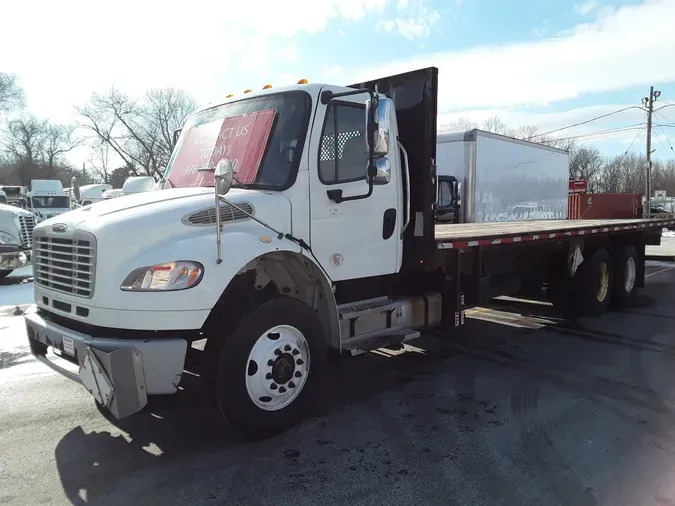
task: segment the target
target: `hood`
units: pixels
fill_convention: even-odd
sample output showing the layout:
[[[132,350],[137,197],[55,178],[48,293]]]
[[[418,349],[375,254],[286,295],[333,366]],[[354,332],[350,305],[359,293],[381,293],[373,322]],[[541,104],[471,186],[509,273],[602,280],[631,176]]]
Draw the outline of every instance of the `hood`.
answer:
[[[0,204],[0,211],[10,212],[17,216],[25,216],[23,217],[33,216],[33,213],[29,211],[19,207],[7,204]]]
[[[127,195],[97,202],[65,213],[42,222],[37,226],[41,228],[59,223],[74,228],[81,228],[95,233],[97,229],[105,225],[114,223],[116,229],[118,223],[135,221],[139,219],[146,221],[148,216],[153,223],[156,219],[159,224],[166,225],[174,221],[180,221],[188,213],[205,210],[214,206],[214,189],[207,187],[202,188],[184,188],[166,189]],[[287,227],[290,216],[290,201],[279,193],[233,188],[225,197],[236,205],[246,202],[257,208],[256,215],[260,215],[258,211],[265,215],[264,219],[269,220],[271,225],[275,222],[277,217],[267,214],[273,210],[287,209],[289,212],[281,212],[279,225]]]
[[[34,209],[34,213],[40,217],[46,219],[48,219],[53,217],[64,213],[70,210],[67,208],[42,208],[38,209]]]

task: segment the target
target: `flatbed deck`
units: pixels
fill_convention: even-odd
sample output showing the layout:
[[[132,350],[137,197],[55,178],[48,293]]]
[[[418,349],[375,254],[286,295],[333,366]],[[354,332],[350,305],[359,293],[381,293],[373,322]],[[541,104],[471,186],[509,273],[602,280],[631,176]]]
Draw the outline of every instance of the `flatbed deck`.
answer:
[[[435,234],[439,249],[451,249],[508,243],[555,239],[559,237],[625,231],[643,229],[659,229],[663,227],[675,225],[675,219],[610,219],[588,220],[541,220],[506,222],[451,224],[436,224],[435,229]]]

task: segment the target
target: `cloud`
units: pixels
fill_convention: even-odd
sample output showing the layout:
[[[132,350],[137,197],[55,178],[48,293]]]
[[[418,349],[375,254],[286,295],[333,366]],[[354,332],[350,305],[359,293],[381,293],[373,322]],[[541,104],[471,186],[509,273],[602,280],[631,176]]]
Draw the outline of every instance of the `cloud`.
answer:
[[[398,0],[396,7],[401,16],[391,19],[386,19],[379,21],[377,25],[378,29],[386,33],[395,33],[409,40],[428,37],[433,26],[439,21],[441,17],[438,11],[428,8],[423,0],[417,0],[412,6],[408,0]]]
[[[72,117],[72,104],[81,104],[94,91],[106,91],[112,84],[132,95],[140,95],[149,88],[169,86],[185,89],[205,103],[235,88],[243,87],[275,77],[272,70],[276,61],[292,62],[299,60],[299,49],[293,40],[298,34],[319,34],[333,21],[357,22],[371,13],[380,13],[392,0],[258,0],[252,10],[250,2],[227,2],[208,0],[184,5],[179,9],[158,0],[118,0],[113,7],[103,9],[98,4],[83,0],[65,0],[56,3],[49,0],[36,0],[27,3],[11,2],[3,6],[3,19],[17,21],[3,24],[0,34],[0,47],[15,49],[0,52],[0,69],[18,74],[27,93],[30,108],[39,115],[62,121]],[[30,20],[30,34],[20,20]]]
[[[582,16],[585,16],[595,9],[597,8],[597,4],[596,0],[588,0],[588,1],[574,5],[574,10]]]
[[[567,32],[551,38],[505,45],[480,47],[468,50],[423,55],[388,63],[372,68],[352,71],[350,82],[357,82],[434,65],[439,68],[439,107],[442,112],[479,108],[545,105],[558,101],[573,99],[585,94],[607,92],[675,80],[675,66],[664,64],[663,55],[675,53],[675,39],[672,35],[671,19],[675,19],[675,0],[648,0],[640,5],[623,7],[615,11],[600,13],[595,21],[582,24]]]

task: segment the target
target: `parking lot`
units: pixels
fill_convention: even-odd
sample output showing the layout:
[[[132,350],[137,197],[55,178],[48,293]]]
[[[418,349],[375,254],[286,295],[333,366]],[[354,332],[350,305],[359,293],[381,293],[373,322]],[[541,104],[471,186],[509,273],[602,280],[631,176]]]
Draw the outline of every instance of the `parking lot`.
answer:
[[[648,283],[635,310],[574,322],[561,322],[547,305],[506,299],[471,312],[466,328],[459,335],[426,335],[402,351],[347,358],[333,369],[318,415],[280,436],[260,443],[236,443],[228,439],[200,403],[188,377],[183,391],[150,413],[138,415],[113,425],[100,414],[86,391],[31,359],[21,318],[6,306],[0,324],[0,504],[352,504],[620,505],[675,505],[675,331],[675,263],[650,262]],[[30,282],[7,278],[0,292],[30,293]]]

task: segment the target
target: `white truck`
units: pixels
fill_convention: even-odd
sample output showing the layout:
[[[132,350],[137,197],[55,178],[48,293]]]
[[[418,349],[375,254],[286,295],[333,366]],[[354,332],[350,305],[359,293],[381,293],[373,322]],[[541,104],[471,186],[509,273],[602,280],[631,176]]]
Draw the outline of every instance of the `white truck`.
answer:
[[[18,207],[24,209],[27,207],[27,190],[24,186],[6,185],[0,186],[0,191],[3,191],[5,193],[7,200],[7,204]]]
[[[153,190],[156,183],[155,179],[151,176],[133,176],[126,179],[121,190],[116,196],[122,196],[145,192]]]
[[[60,180],[32,180],[30,190],[27,194],[28,204],[28,208],[32,210],[40,221],[45,220],[66,212],[70,210],[70,200],[64,189]]]
[[[31,350],[37,359],[84,386],[103,408],[119,419],[144,409],[149,396],[175,394],[185,370],[198,370],[211,403],[225,424],[246,437],[259,438],[278,433],[299,422],[312,408],[314,395],[320,395],[328,350],[352,354],[393,346],[418,337],[424,328],[440,326],[448,331],[464,326],[466,309],[497,296],[515,293],[533,272],[545,279],[556,307],[569,315],[601,315],[611,303],[618,308],[630,306],[645,280],[645,245],[659,244],[664,220],[548,220],[447,224],[437,224],[437,71],[434,67],[346,87],[300,82],[294,86],[245,94],[197,111],[187,119],[170,160],[163,189],[109,200],[39,223],[34,233],[36,303],[24,315]],[[49,346],[78,367],[74,372],[46,358]]]
[[[568,215],[569,169],[569,155],[567,151],[476,129],[439,134],[436,147],[439,196],[437,220],[444,223],[474,223],[550,219],[566,219]]]
[[[103,200],[103,196],[105,192],[113,189],[113,186],[110,184],[90,184],[79,187],[80,197],[79,204],[82,206],[86,206]]]
[[[13,270],[32,264],[32,234],[36,223],[33,213],[17,206],[9,205],[2,203],[0,207],[0,280],[6,278]]]
[[[122,189],[118,188],[119,189],[112,188],[114,189],[106,190],[102,195],[102,200],[107,200],[113,198],[118,197],[122,191]]]

